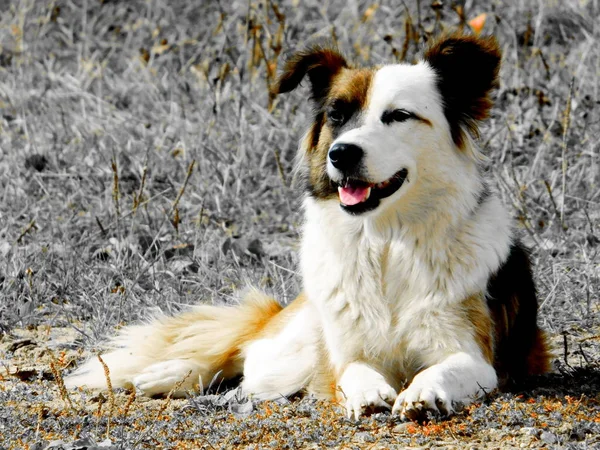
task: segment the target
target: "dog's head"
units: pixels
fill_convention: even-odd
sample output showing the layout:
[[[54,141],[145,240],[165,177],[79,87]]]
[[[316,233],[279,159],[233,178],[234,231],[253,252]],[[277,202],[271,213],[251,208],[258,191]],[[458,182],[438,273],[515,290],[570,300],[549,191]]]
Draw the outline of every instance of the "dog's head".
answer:
[[[380,207],[401,201],[423,179],[423,192],[432,189],[444,189],[442,184],[431,181],[450,176],[458,161],[477,157],[469,136],[477,133],[477,122],[487,117],[492,103],[488,94],[496,84],[501,54],[495,39],[453,34],[437,39],[426,51],[422,61],[416,64],[397,64],[368,68],[354,68],[336,49],[316,47],[297,53],[286,64],[275,89],[276,94],[294,90],[304,78],[308,77],[315,106],[315,119],[303,141],[303,163],[306,167],[309,192],[316,200],[338,201],[346,212],[357,215],[370,211],[386,209]]]

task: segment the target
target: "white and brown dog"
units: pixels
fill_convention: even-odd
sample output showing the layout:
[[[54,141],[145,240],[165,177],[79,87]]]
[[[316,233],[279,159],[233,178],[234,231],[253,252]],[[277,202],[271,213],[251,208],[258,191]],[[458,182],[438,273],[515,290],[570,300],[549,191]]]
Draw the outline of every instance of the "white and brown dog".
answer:
[[[288,61],[276,87],[277,94],[292,91],[308,76],[315,108],[314,121],[302,140],[299,159],[306,182],[305,219],[302,236],[301,264],[304,292],[286,308],[261,293],[251,292],[240,305],[232,307],[201,306],[180,315],[125,329],[113,343],[113,350],[103,357],[110,369],[112,386],[135,386],[148,395],[168,393],[183,378],[180,393],[216,376],[227,378],[243,375],[242,390],[258,399],[271,399],[303,391],[342,400],[350,416],[357,417],[369,407],[391,407],[404,418],[421,419],[427,411],[444,415],[496,388],[501,382],[547,371],[550,357],[544,335],[536,324],[537,300],[527,253],[515,238],[510,215],[482,177],[481,155],[474,141],[478,122],[487,117],[491,104],[490,91],[496,86],[501,54],[495,39],[453,34],[434,41],[417,64],[394,64],[370,68],[354,68],[335,49],[315,47],[297,54]],[[105,375],[99,362],[92,359],[67,379],[69,385],[106,389]]]

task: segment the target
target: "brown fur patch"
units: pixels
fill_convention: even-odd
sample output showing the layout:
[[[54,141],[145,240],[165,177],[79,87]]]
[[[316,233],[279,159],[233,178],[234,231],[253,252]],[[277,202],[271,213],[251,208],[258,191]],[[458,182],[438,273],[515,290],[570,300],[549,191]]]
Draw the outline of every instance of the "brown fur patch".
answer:
[[[517,382],[528,375],[544,373],[549,370],[552,354],[549,349],[544,334],[537,326],[537,300],[528,253],[518,242],[511,249],[508,259],[488,283],[488,303],[494,323],[495,333],[495,356],[494,365],[502,385],[513,381]]]
[[[308,189],[312,196],[321,199],[328,199],[337,197],[337,189],[327,175],[326,171],[328,151],[335,137],[335,127],[332,127],[327,118],[328,111],[334,103],[342,103],[355,113],[365,108],[367,104],[374,70],[369,68],[351,68],[344,58],[336,49],[317,46],[298,52],[287,61],[280,77],[273,90],[277,94],[293,91],[306,75],[310,80],[312,98],[315,103],[315,119],[302,144],[308,169],[306,173]]]
[[[279,311],[275,316],[271,318],[265,326],[256,337],[258,339],[272,337],[280,332],[305,305],[307,301],[304,293],[300,293],[297,298],[284,308]]]
[[[476,123],[486,118],[493,103],[490,97],[491,90],[496,87],[501,58],[501,51],[495,38],[491,36],[485,37],[472,36],[456,33],[441,37],[433,42],[424,54],[424,58],[432,67],[438,75],[437,86],[443,99],[445,115],[450,125],[453,140],[458,147],[464,148],[465,131],[470,133],[477,138],[479,131]]]
[[[550,362],[553,356],[549,346],[545,332],[539,329],[536,330],[536,335],[533,342],[532,350],[528,356],[527,362],[528,370],[528,375],[537,375],[549,372],[551,368]]]
[[[494,361],[494,341],[493,337],[494,329],[489,310],[482,295],[472,295],[464,301],[464,305],[467,316],[473,330],[475,340],[480,348],[485,359],[492,365]]]
[[[187,313],[167,319],[158,325],[159,333],[162,338],[165,353],[161,355],[161,359],[177,359],[181,358],[202,362],[211,373],[222,371],[222,378],[230,378],[241,374],[243,367],[243,360],[241,354],[242,347],[246,342],[256,339],[271,320],[278,315],[282,308],[277,301],[266,295],[257,291],[251,291],[245,297],[240,305],[229,307],[200,306]]]
[[[315,121],[312,126],[302,145],[304,153],[303,157],[307,188],[312,196],[319,199],[324,199],[335,198],[337,195],[337,188],[331,181],[326,172],[327,158],[329,148],[334,139],[330,128],[326,124],[326,118],[324,112],[317,113]]]
[[[308,178],[309,190],[315,198],[324,199],[337,198],[337,188],[330,180],[326,171],[328,151],[335,138],[335,129],[328,120],[327,115],[328,108],[335,104],[343,103],[346,107],[349,114],[358,114],[365,109],[368,103],[371,84],[374,73],[373,69],[352,69],[344,68],[332,78],[326,99],[322,100],[320,109],[316,112],[315,121],[309,132],[308,139],[304,142],[308,169]]]
[[[360,109],[364,109],[368,103],[371,86],[375,71],[373,68],[359,68],[357,69],[346,69],[342,70],[336,75],[332,81],[327,100],[330,103],[337,100],[343,101],[349,104],[354,104]]]
[[[325,345],[323,341],[319,347],[319,361],[314,370],[313,375],[305,391],[319,398],[330,399],[336,398],[337,386],[336,378],[334,374],[334,369],[331,364],[329,359],[326,355]]]
[[[319,46],[315,46],[296,53],[286,61],[282,72],[276,84],[272,89],[273,93],[277,94],[289,92],[295,89],[306,75],[310,81],[313,100],[319,103],[327,96],[330,84],[333,77],[343,68],[349,67],[344,57],[335,48],[324,48]]]

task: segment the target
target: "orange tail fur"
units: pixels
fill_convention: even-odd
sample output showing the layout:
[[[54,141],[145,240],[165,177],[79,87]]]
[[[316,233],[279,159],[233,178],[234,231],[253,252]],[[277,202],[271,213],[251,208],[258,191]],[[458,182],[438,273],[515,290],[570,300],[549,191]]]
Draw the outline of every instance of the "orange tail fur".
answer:
[[[101,356],[109,368],[112,386],[130,388],[133,384],[153,382],[152,387],[144,390],[156,394],[166,393],[156,381],[161,377],[166,378],[164,386],[172,386],[172,381],[166,380],[173,375],[186,380],[180,384],[182,390],[194,388],[199,384],[206,386],[217,374],[224,379],[241,375],[243,367],[242,347],[256,336],[282,308],[277,301],[257,291],[250,291],[238,306],[199,306],[190,311],[174,317],[160,317],[147,324],[126,327],[110,344],[111,351]],[[97,358],[92,358],[65,380],[68,387],[85,386],[91,389],[107,389],[107,382],[103,367]],[[181,378],[182,371],[188,375]]]

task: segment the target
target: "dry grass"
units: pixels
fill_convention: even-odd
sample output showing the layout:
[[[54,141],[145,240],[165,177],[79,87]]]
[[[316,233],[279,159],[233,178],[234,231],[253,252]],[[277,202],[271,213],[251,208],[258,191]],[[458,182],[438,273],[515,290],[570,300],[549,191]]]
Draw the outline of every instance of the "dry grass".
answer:
[[[403,448],[408,445],[552,445],[597,446],[599,403],[598,399],[600,248],[600,1],[594,0],[525,2],[469,0],[464,10],[449,3],[432,9],[438,2],[290,1],[177,1],[11,1],[0,16],[0,239],[0,350],[5,368],[0,371],[0,446],[20,448],[51,439],[100,441],[106,438],[129,447],[229,448],[253,445],[295,448],[311,446]],[[294,152],[311,113],[304,91],[274,100],[267,91],[287,51],[310,41],[333,40],[359,64],[379,63],[399,58],[411,61],[428,35],[484,12],[489,13],[485,30],[498,36],[505,52],[495,114],[482,131],[482,144],[490,160],[489,168],[506,203],[512,207],[536,261],[542,324],[557,339],[561,373],[543,380],[532,397],[504,393],[444,424],[399,427],[389,415],[375,415],[357,425],[340,418],[336,407],[305,400],[287,405],[261,405],[253,409],[212,398],[146,402],[119,391],[103,409],[104,397],[72,393],[73,408],[66,407],[49,365],[65,370],[84,348],[91,351],[118,326],[142,318],[158,307],[169,314],[197,301],[229,302],[249,283],[274,292],[284,303],[298,293],[295,252],[299,220],[299,196],[292,183]],[[518,431],[530,426],[530,435]]]

